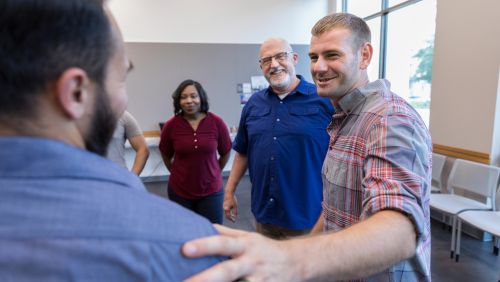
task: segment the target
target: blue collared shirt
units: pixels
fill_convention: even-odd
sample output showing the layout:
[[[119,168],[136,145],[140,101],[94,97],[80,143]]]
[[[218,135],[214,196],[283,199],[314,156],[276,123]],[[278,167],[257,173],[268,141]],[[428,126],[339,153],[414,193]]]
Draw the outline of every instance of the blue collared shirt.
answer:
[[[312,227],[320,216],[322,197],[322,186],[321,169],[328,146],[329,138],[326,129],[332,117],[334,111],[330,100],[317,95],[315,85],[307,82],[300,75],[300,84],[282,100],[270,88],[256,93],[251,97],[243,109],[240,121],[238,133],[233,144],[233,149],[242,154],[247,156],[249,172],[252,185],[252,211],[258,223],[271,224],[293,229],[307,229]]]
[[[219,256],[199,259],[186,259],[180,253],[181,244],[188,240],[217,233],[211,224],[205,219],[175,204],[147,192],[138,178],[109,160],[61,142],[37,138],[14,138],[2,137],[0,144],[0,280],[7,281],[180,281],[220,261]]]

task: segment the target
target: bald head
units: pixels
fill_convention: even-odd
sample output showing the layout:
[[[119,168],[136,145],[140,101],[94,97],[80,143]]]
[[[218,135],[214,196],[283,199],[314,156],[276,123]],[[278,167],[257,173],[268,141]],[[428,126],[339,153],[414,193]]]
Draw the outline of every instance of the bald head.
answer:
[[[279,48],[284,51],[289,52],[293,52],[293,50],[290,44],[285,39],[276,37],[271,37],[264,41],[261,46],[259,54],[262,59],[263,55],[263,51],[270,48]]]

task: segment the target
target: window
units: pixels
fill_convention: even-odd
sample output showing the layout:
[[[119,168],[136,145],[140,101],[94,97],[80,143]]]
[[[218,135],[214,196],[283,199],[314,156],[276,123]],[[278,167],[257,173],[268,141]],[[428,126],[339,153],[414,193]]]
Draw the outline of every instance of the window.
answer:
[[[369,77],[372,81],[378,78],[387,78],[391,83],[392,90],[405,99],[418,111],[427,125],[429,125],[429,113],[433,55],[436,11],[436,0],[343,0],[344,11],[354,14],[366,20],[372,32],[372,41],[374,52],[371,65],[368,70]]]

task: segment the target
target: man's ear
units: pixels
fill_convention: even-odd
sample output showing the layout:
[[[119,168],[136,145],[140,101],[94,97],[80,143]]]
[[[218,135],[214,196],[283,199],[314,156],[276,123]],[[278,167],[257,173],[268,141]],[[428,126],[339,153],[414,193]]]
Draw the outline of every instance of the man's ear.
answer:
[[[361,54],[360,69],[364,69],[363,70],[367,69],[371,61],[371,60],[373,53],[373,48],[371,44],[372,43],[367,42],[363,44],[363,45],[360,49]]]
[[[58,101],[64,113],[71,119],[80,119],[84,114],[88,106],[86,105],[89,101],[89,89],[90,85],[88,77],[85,71],[79,68],[71,68],[64,71],[57,81],[56,86],[57,101]]]
[[[297,53],[293,52],[292,55],[292,60],[295,67],[298,63],[298,59],[299,55]]]

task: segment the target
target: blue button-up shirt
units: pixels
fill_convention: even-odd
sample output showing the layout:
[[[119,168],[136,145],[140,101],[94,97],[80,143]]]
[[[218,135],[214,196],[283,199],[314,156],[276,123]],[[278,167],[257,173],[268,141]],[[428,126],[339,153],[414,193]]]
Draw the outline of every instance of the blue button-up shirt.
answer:
[[[264,224],[271,224],[293,229],[307,229],[312,227],[320,216],[322,197],[322,189],[321,168],[327,150],[329,139],[326,129],[332,117],[334,111],[330,100],[317,95],[315,85],[307,82],[299,75],[300,81],[298,86],[282,100],[269,88],[256,93],[251,97],[243,109],[240,121],[238,133],[233,144],[233,149],[242,154],[247,156],[249,172],[252,185],[252,211],[257,221]]]
[[[216,232],[207,220],[171,202],[146,192],[139,179],[123,168],[108,160],[88,152],[60,142],[36,138],[0,138],[0,281],[180,281],[220,261],[217,257],[197,259],[186,259],[180,253],[181,244],[190,239],[212,235]]]

